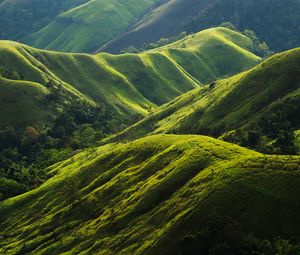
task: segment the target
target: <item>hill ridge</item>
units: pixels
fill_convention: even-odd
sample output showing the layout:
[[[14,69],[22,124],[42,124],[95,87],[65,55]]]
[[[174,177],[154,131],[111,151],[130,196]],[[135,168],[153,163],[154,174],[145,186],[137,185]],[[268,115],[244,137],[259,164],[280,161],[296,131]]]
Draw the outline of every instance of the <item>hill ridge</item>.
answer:
[[[193,135],[155,135],[124,144],[109,144],[83,152],[66,161],[56,164],[48,169],[48,174],[52,177],[42,186],[28,193],[0,202],[1,235],[10,229],[9,235],[0,240],[1,252],[8,254],[17,254],[24,251],[30,254],[64,253],[115,254],[153,254],[158,251],[162,254],[173,254],[180,249],[178,239],[183,237],[186,233],[192,233],[203,230],[210,213],[215,210],[226,215],[233,216],[242,221],[247,229],[268,237],[275,233],[284,237],[299,236],[299,231],[291,227],[300,222],[294,213],[299,206],[299,203],[290,204],[291,194],[298,194],[299,188],[295,181],[300,178],[299,173],[300,158],[288,156],[268,156],[208,137]],[[278,210],[276,214],[271,214],[269,210],[263,210],[266,206],[271,207]],[[258,222],[265,219],[263,228]],[[287,217],[280,219],[283,212]],[[278,230],[285,223],[285,229]],[[289,207],[279,206],[288,203]],[[234,206],[238,200],[241,205]],[[246,210],[250,214],[242,214]],[[260,217],[252,217],[258,213]]]

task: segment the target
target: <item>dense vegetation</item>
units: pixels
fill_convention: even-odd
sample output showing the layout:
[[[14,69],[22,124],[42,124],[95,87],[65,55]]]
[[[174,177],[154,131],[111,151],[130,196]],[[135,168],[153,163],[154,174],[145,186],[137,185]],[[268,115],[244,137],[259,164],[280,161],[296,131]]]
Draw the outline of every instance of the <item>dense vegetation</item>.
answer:
[[[0,112],[2,117],[0,121],[0,176],[2,183],[0,189],[3,199],[23,192],[39,185],[47,178],[44,173],[44,168],[68,157],[80,149],[92,146],[98,141],[111,134],[121,130],[139,120],[149,112],[153,112],[158,106],[171,100],[175,97],[204,83],[251,67],[261,60],[251,52],[253,45],[252,39],[227,29],[220,28],[205,31],[195,35],[183,38],[179,41],[160,49],[142,53],[138,55],[128,54],[117,56],[106,54],[93,55],[75,54],[67,54],[38,50],[16,43],[6,41],[0,42],[0,101],[1,105]],[[203,61],[207,58],[211,59],[210,64]],[[220,54],[229,56],[219,59]]]
[[[0,38],[13,38],[45,49],[41,50],[12,41],[0,41],[0,254],[11,255],[95,254],[108,255],[300,255],[300,117],[300,48],[291,50],[272,56],[271,50],[280,50],[299,45],[300,0],[100,0],[0,0]],[[98,48],[113,52],[123,51],[121,55],[53,52],[46,49],[83,52],[93,52]],[[197,30],[212,26],[218,27],[199,31]]]
[[[208,27],[216,26],[223,22],[228,21],[232,22],[239,30],[250,29],[255,31],[259,38],[267,42],[272,50],[281,51],[290,49],[295,47],[300,46],[299,24],[300,18],[300,2],[297,0],[252,0],[248,1],[234,0],[225,1],[221,0],[217,2],[212,6],[203,11],[198,17],[194,17],[192,21],[188,22],[185,26],[186,30],[190,32],[193,31],[195,32]]]
[[[203,29],[218,26],[224,22],[231,22],[241,31],[248,29],[253,30],[262,41],[266,41],[272,51],[278,51],[287,50],[300,45],[300,32],[299,28],[300,16],[300,4],[298,0],[249,0],[245,1],[241,0],[200,0],[196,1],[192,0],[175,0],[168,1],[143,17],[133,28],[133,29],[113,40],[109,43],[101,47],[101,50],[112,52],[117,52],[132,45],[136,48],[141,48],[145,44],[153,43],[157,41],[161,38],[166,38],[177,35],[183,31],[187,31],[188,33],[197,32]]]
[[[300,254],[300,244],[294,244],[287,240],[281,239],[280,237],[276,237],[271,240],[256,238],[253,233],[248,233],[245,231],[240,223],[234,221],[229,217],[212,214],[211,219],[202,231],[193,235],[188,235],[183,238],[182,237],[180,249],[182,255],[226,255],[271,255],[278,254],[291,255]]]
[[[161,38],[156,42],[149,43],[145,43],[142,48],[136,48],[133,46],[131,46],[121,51],[122,54],[127,53],[138,53],[149,50],[158,48],[175,42],[187,37],[188,33],[184,31],[178,35],[167,38]],[[254,31],[247,29],[241,33],[252,39],[253,43],[253,46],[251,47],[251,51],[257,55],[261,57],[267,57],[273,54],[266,42],[261,42],[259,38],[257,36]],[[218,27],[224,27],[238,32],[237,29],[232,23],[228,22],[224,22]]]
[[[299,109],[300,83],[299,69],[300,65],[300,50],[296,49],[275,55],[256,67],[250,70],[227,79],[215,81],[209,85],[187,93],[158,109],[154,114],[112,138],[116,140],[129,140],[149,134],[164,133],[190,134],[190,133],[211,135],[232,142],[266,153],[285,154],[296,154],[298,149],[295,140],[295,131],[300,129]]]
[[[146,11],[152,7],[152,5],[160,0],[129,0],[125,1],[119,0],[113,0],[109,1],[105,0],[93,0],[95,1],[90,1],[86,4],[70,10],[61,14],[40,30],[35,33],[23,38],[23,41],[35,47],[46,49],[73,52],[88,52],[90,53],[96,51],[100,44],[102,45],[116,37],[127,30],[133,22],[134,22]]]
[[[97,141],[118,130],[114,123],[114,115],[107,109],[96,107],[92,107],[87,104],[77,102],[65,108],[64,111],[57,116],[51,126],[45,126],[41,130],[33,126],[27,126],[23,133],[17,132],[14,127],[9,126],[0,131],[0,200],[22,193],[40,185],[47,179],[44,169],[49,166],[57,162],[68,158],[80,149],[93,146]]]
[[[75,0],[71,1],[65,0],[54,0],[50,1],[46,0],[25,0],[27,1],[19,0],[6,0],[4,1],[0,1],[0,39],[20,39],[29,34],[37,31],[45,26],[53,20],[57,16],[61,13],[80,5],[90,0]]]
[[[289,49],[300,45],[299,28],[300,14],[300,4],[298,0],[253,0],[249,1],[233,0],[226,1],[220,0],[200,0],[195,3],[193,0],[176,0],[172,1],[154,0],[132,1],[124,3],[119,0],[114,0],[109,2],[102,0],[91,1],[87,0],[65,1],[10,0],[0,2],[0,39],[12,39],[21,41],[40,48],[65,51],[92,52],[98,50],[117,53],[125,49],[152,47],[162,38],[176,37],[183,31],[191,33],[215,26],[225,22],[231,22],[241,31],[248,29],[253,30],[262,41],[266,41],[272,51],[280,51]]]
[[[300,168],[300,158],[289,156],[268,156],[208,137],[197,136],[160,135],[145,138],[126,144],[110,144],[97,148],[90,149],[47,169],[46,174],[52,177],[40,187],[22,195],[0,202],[0,253],[9,254],[60,254],[66,252],[73,254],[157,254],[170,255],[179,254],[180,248],[186,247],[186,235],[194,236],[199,239],[199,233],[207,232],[206,237],[214,231],[208,224],[213,214],[226,215],[241,226],[242,230],[237,226],[235,232],[229,231],[232,222],[218,223],[219,235],[215,234],[208,245],[215,250],[220,244],[219,236],[226,233],[223,244],[236,249],[240,244],[266,246],[276,249],[280,246],[272,242],[278,235],[283,240],[291,240],[291,244],[287,243],[288,247],[294,248],[292,244],[299,242],[300,231],[297,227],[300,223],[298,215],[300,208],[299,194]],[[240,239],[247,238],[250,232],[255,232],[255,239],[251,239],[250,244]],[[239,242],[231,246],[231,241],[240,230]],[[287,246],[285,241],[277,241],[283,247]],[[260,244],[261,239],[270,240],[270,244],[264,242]],[[193,241],[189,248],[194,248]]]

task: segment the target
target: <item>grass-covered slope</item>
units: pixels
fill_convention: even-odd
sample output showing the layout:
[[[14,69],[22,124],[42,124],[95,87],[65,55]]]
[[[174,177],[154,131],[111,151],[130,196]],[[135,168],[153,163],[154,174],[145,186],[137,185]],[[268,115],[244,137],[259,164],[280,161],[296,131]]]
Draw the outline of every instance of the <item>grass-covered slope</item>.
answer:
[[[83,4],[91,0],[50,0],[0,0],[0,38],[3,39],[17,40],[22,38],[25,36],[37,31],[45,26],[61,13],[67,11]]]
[[[22,83],[40,87],[39,94],[50,93],[55,96],[68,95],[68,102],[61,101],[56,103],[71,103],[74,99],[86,101],[91,104],[109,107],[115,115],[129,119],[136,115],[145,115],[149,111],[157,106],[167,102],[187,91],[218,78],[238,72],[251,67],[259,62],[260,58],[250,52],[252,41],[245,36],[227,29],[218,28],[205,31],[163,48],[139,54],[112,55],[103,53],[97,55],[62,53],[38,50],[24,45],[2,40],[0,46],[0,69],[2,78],[1,87],[1,95],[7,94],[7,84]],[[47,111],[51,108],[45,103],[41,105],[28,94],[24,93],[22,98],[35,108],[40,108],[40,111]],[[16,114],[19,107],[13,102],[18,101],[18,94],[14,94],[15,100],[1,102],[1,112],[8,110],[3,108],[15,109]],[[13,123],[1,121],[0,126],[7,126]],[[29,108],[27,113],[31,116]],[[32,118],[36,118],[34,113]]]
[[[300,49],[296,49],[272,56],[261,64],[248,71],[242,73],[227,79],[217,81],[213,84],[194,90],[183,95],[158,109],[152,116],[148,117],[139,123],[131,127],[115,137],[120,138],[131,139],[148,134],[163,133],[194,133],[207,134],[215,136],[219,136],[229,131],[236,130],[248,130],[260,132],[268,138],[272,140],[278,138],[282,130],[286,131],[299,129],[300,123],[299,117],[300,75]],[[259,139],[254,137],[254,143],[258,143]],[[236,137],[241,134],[235,133]]]
[[[61,14],[41,30],[25,38],[25,42],[35,47],[46,49],[73,52],[93,52],[101,45],[107,42],[122,33],[126,31],[133,22],[154,4],[158,0],[128,0],[130,1],[114,0],[110,1],[104,0],[93,0],[86,3]]]
[[[180,239],[187,234],[197,233],[204,229],[211,214],[215,213],[228,216],[242,223],[244,228],[260,237],[271,238],[275,236],[286,238],[294,237],[296,241],[300,238],[298,212],[300,208],[299,194],[300,168],[300,158],[288,156],[267,156],[227,143],[207,137],[195,136],[156,135],[125,144],[110,144],[84,152],[64,162],[56,164],[48,169],[48,174],[54,176],[38,188],[15,198],[8,199],[0,203],[0,253],[5,254],[128,254],[180,254]]]
[[[100,50],[116,53],[130,46],[134,46],[138,48],[142,47],[146,43],[159,41],[158,40],[163,37],[168,37],[179,34],[184,31],[184,25],[200,12],[206,9],[218,0],[200,0],[196,1],[192,0],[170,0],[160,5],[149,12],[134,25],[128,32],[121,35],[105,45],[102,46]]]
[[[184,31],[191,32],[195,32],[212,27],[217,26],[224,22],[230,21],[241,31],[248,29],[254,30],[260,39],[266,41],[272,50],[281,51],[300,46],[299,28],[300,12],[300,4],[298,0],[250,0],[246,1],[238,0],[230,0],[226,1],[222,0],[171,0],[166,2],[149,12],[141,19],[127,32],[101,47],[101,50],[109,52],[117,52],[130,46],[134,46],[139,49],[146,43],[155,42],[162,38],[167,38],[171,36],[177,35]]]

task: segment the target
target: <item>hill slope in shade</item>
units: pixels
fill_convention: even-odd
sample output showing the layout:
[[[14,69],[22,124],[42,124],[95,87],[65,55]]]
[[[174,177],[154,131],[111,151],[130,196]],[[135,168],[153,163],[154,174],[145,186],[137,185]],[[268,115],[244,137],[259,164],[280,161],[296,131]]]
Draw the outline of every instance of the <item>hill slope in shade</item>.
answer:
[[[72,9],[59,15],[51,22],[41,30],[27,37],[24,41],[32,46],[45,49],[56,50],[71,52],[93,52],[101,45],[107,42],[127,30],[131,23],[133,23],[140,16],[146,12],[154,3],[158,2],[158,0],[131,0],[127,1],[117,0],[108,1],[104,0],[92,0],[94,1],[89,1],[85,4]]]
[[[150,134],[165,133],[186,133],[207,134],[218,137],[232,130],[257,130],[262,129],[262,133],[271,139],[275,139],[279,137],[280,130],[291,127],[295,130],[299,129],[300,123],[298,112],[300,108],[299,102],[300,90],[300,49],[296,49],[275,55],[252,69],[227,79],[221,80],[212,85],[199,88],[185,94],[158,109],[152,116],[148,117],[135,125],[129,128],[122,133],[114,137],[114,139],[132,139]]]
[[[6,254],[61,254],[65,252],[71,254],[179,254],[179,239],[188,233],[196,233],[202,230],[207,222],[210,213],[215,212],[232,217],[241,222],[246,229],[264,237],[279,235],[287,239],[293,236],[299,241],[300,235],[299,229],[294,227],[300,224],[298,214],[300,203],[299,199],[300,157],[266,156],[225,142],[202,136],[159,135],[145,138],[126,144],[110,144],[78,154],[73,158],[49,168],[47,173],[53,176],[41,187],[17,197],[0,202],[0,226],[1,231],[0,252]]]
[[[37,31],[45,26],[61,13],[67,11],[83,4],[90,0],[71,0],[73,1],[65,0],[20,0],[0,0],[0,38],[3,39],[19,40],[25,36]]]
[[[1,100],[1,115],[8,112],[13,116],[18,116],[18,127],[44,122],[39,116],[44,115],[43,119],[49,119],[49,110],[53,115],[52,109],[59,109],[64,104],[72,104],[73,100],[82,100],[92,105],[97,105],[110,108],[115,115],[127,120],[137,115],[144,115],[157,106],[167,102],[187,91],[200,86],[204,83],[210,82],[220,77],[233,74],[253,66],[259,62],[260,58],[251,53],[252,41],[245,36],[227,29],[220,28],[208,30],[186,38],[181,41],[159,49],[139,54],[112,55],[103,53],[97,55],[62,53],[38,50],[24,45],[6,41],[1,41],[0,48],[1,95],[9,94],[14,100]],[[6,92],[14,90],[7,84],[13,84],[15,88],[23,87],[27,90],[27,85],[36,88],[37,98],[42,100],[46,94],[54,94],[64,100],[45,102],[41,104],[39,100],[32,100],[31,94],[23,93],[21,97],[27,110],[19,116],[19,107],[15,102],[20,101],[18,96],[22,92]],[[14,124],[13,120],[0,121],[0,126],[3,127]],[[31,124],[26,112],[32,119]],[[38,114],[31,114],[37,110]],[[33,107],[32,113],[29,107]]]
[[[132,29],[120,36],[105,45],[99,45],[100,50],[110,52],[117,52],[130,46],[141,47],[146,43],[155,42],[161,38],[177,35],[184,31],[191,32],[197,32],[201,30],[215,26],[219,26],[223,22],[230,21],[241,31],[248,29],[254,30],[260,39],[266,41],[272,50],[281,51],[300,46],[299,28],[300,14],[300,4],[298,0],[250,0],[246,1],[238,0],[231,0],[227,1],[219,0],[170,0],[148,13],[140,20],[135,25]]]

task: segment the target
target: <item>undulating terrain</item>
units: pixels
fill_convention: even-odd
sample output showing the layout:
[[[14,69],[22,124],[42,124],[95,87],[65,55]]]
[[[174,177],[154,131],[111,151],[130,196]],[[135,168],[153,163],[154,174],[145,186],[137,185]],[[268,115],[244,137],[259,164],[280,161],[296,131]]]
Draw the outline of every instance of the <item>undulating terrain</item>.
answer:
[[[294,0],[59,0],[0,0],[0,255],[220,255],[300,255],[300,36],[300,0]]]
[[[158,135],[145,138],[126,144],[110,144],[81,153],[70,159],[49,168],[46,172],[53,177],[40,187],[23,195],[0,202],[0,253],[5,254],[172,254],[187,254],[180,241],[185,235],[197,233],[204,229],[214,214],[225,215],[239,222],[248,231],[254,231],[258,238],[273,238],[275,233],[283,238],[300,238],[298,213],[300,209],[300,189],[298,184],[300,180],[300,156],[268,156],[208,137],[198,136]],[[198,254],[206,254],[205,245],[198,247]]]
[[[299,109],[300,105],[300,49],[295,49],[272,56],[252,69],[229,78],[216,81],[208,85],[191,91],[160,107],[155,113],[113,137],[112,140],[129,140],[151,134],[165,133],[186,134],[203,134],[218,137],[250,147],[268,152],[274,152],[291,154],[295,152],[293,132],[300,129]]]
[[[225,76],[234,74],[251,67],[260,62],[260,58],[252,53],[253,45],[251,39],[241,34],[225,28],[214,28],[185,38],[180,41],[161,48],[139,54],[112,55],[104,53],[96,55],[63,53],[39,50],[24,45],[9,41],[0,41],[1,97],[1,115],[8,117],[0,121],[0,126],[15,125],[21,128],[31,125],[43,124],[49,120],[49,115],[75,100],[84,101],[88,104],[102,106],[110,109],[118,118],[123,117],[127,120],[136,115],[145,115],[149,110],[169,101],[187,91]],[[19,118],[13,118],[18,112]],[[10,91],[17,90],[16,94]],[[32,100],[34,94],[36,100]]]
[[[123,1],[119,0],[75,0],[71,1],[43,0],[5,0],[0,3],[0,39],[6,39],[17,40],[38,48],[71,52],[88,52],[103,51],[117,53],[131,46],[138,48],[143,48],[145,44],[157,42],[160,38],[168,38],[179,34],[184,31],[191,33],[204,29],[217,26],[224,22],[231,22],[241,31],[248,29],[253,30],[262,41],[266,41],[272,51],[281,51],[300,46],[299,28],[300,16],[300,4],[298,0],[250,0],[246,1],[238,0],[138,0]]]
[[[128,27],[153,6],[157,2],[161,0],[132,0],[128,1],[116,0],[109,1],[103,0],[50,1],[46,0],[28,0],[24,1],[20,0],[5,0],[0,5],[1,38],[12,39],[28,43],[39,48],[52,49],[64,51],[81,52],[91,52],[97,49],[101,45],[117,36],[121,33],[126,31]]]
[[[263,42],[265,40],[273,51],[281,51],[300,46],[300,30],[299,26],[300,16],[300,2],[297,0],[229,0],[170,0],[145,15],[142,19],[137,22],[133,28],[100,48],[102,50],[112,52],[117,52],[130,46],[141,47],[146,43],[155,42],[162,38],[173,36],[179,34],[184,31],[190,33],[214,26],[218,26],[224,22],[230,22],[236,26],[240,31],[247,29],[253,30]]]
[[[3,171],[0,192],[4,198],[19,194],[31,188],[39,185],[47,178],[43,170],[47,166],[69,157],[79,149],[89,147],[106,136],[121,130],[134,123],[153,111],[159,106],[192,89],[199,87],[218,78],[230,75],[252,67],[262,60],[251,52],[254,46],[252,40],[244,35],[225,28],[216,28],[204,31],[164,47],[139,54],[112,55],[105,53],[95,55],[54,52],[36,49],[10,41],[0,41],[0,113],[1,117],[0,124],[0,167]]]

